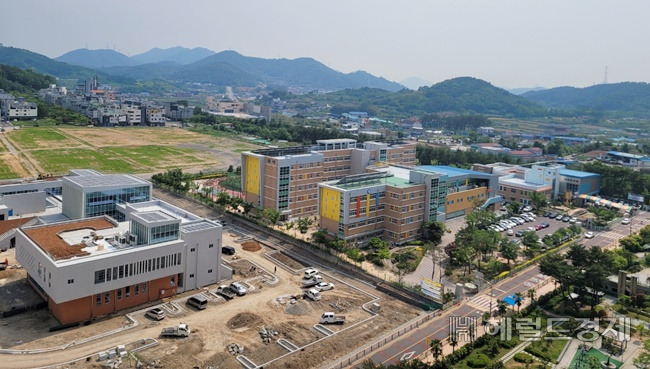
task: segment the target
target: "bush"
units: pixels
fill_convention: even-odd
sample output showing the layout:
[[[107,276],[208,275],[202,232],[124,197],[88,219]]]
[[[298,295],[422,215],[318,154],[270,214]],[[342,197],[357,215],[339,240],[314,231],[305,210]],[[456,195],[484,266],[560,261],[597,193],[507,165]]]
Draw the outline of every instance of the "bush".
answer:
[[[500,346],[507,349],[511,349],[517,346],[518,342],[516,340],[512,339],[508,340],[500,340],[499,343]]]
[[[491,361],[487,355],[483,354],[473,354],[468,357],[467,361],[467,365],[472,368],[483,368],[487,366],[491,363]]]
[[[514,355],[514,359],[516,362],[523,363],[532,363],[533,361],[533,357],[525,353],[523,353],[521,352]]]

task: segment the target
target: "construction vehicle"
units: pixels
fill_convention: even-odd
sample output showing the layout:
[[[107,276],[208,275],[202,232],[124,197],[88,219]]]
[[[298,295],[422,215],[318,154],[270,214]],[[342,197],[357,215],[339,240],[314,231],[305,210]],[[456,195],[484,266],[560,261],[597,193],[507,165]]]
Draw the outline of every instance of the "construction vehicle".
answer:
[[[181,323],[177,326],[173,327],[163,328],[161,335],[163,337],[188,337],[190,334],[190,329],[188,325],[184,323]]]
[[[335,315],[334,312],[324,312],[320,318],[320,323],[323,324],[337,324],[341,325],[345,323],[346,319],[346,317],[341,315]]]

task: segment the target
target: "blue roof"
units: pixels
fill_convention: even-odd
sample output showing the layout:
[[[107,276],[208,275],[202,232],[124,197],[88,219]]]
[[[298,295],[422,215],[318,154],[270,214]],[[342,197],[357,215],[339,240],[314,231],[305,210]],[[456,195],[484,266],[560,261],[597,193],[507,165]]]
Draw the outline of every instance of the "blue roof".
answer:
[[[567,169],[561,169],[559,172],[560,176],[561,175],[578,178],[585,178],[597,176],[601,176],[599,174]]]
[[[425,165],[423,166],[419,166],[416,168],[425,170],[438,172],[446,174],[450,179],[455,177],[459,177],[469,175],[476,175],[485,176],[486,173],[461,168],[457,168],[449,166],[437,165]]]
[[[644,156],[627,153],[623,152],[613,151],[608,151],[607,154],[609,155],[613,155],[623,157],[640,160],[641,161],[650,161],[650,159],[648,156]]]

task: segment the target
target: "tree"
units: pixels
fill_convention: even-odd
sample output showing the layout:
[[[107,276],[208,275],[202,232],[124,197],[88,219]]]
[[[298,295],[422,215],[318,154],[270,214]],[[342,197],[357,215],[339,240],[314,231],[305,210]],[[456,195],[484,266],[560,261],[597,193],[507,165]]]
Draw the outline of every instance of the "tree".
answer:
[[[431,279],[433,280],[435,276],[436,259],[435,255],[440,244],[445,231],[445,227],[444,223],[433,220],[423,224],[422,230],[423,240],[429,241],[425,246],[426,253],[431,257],[432,263],[432,274]]]
[[[532,289],[527,290],[527,295],[531,300],[531,304],[534,303],[536,295],[536,290],[531,288]]]
[[[507,305],[505,301],[503,300],[497,300],[497,310],[500,316],[504,316],[507,311]]]
[[[516,292],[514,296],[515,303],[517,306],[517,313],[519,313],[523,300],[524,299],[522,294],[520,292]]]
[[[405,274],[413,271],[416,266],[413,262],[417,260],[417,256],[410,250],[405,252],[397,252],[393,254],[392,260],[393,264],[397,270],[398,279],[401,284],[402,279]]]
[[[532,205],[536,210],[538,214],[541,208],[548,206],[548,201],[546,196],[544,193],[540,192],[532,191],[529,196],[529,200]]]
[[[220,192],[218,195],[216,203],[220,205],[224,205],[224,206],[230,203],[230,196],[229,194],[224,192]]]
[[[324,244],[327,240],[326,231],[323,229],[319,229],[319,230],[313,233],[312,236],[312,240],[318,244]]]
[[[441,341],[437,339],[432,339],[429,343],[431,353],[434,358],[434,359],[437,363],[439,358],[442,354],[442,345]]]
[[[250,203],[246,202],[244,202],[241,204],[245,215],[246,214],[247,214],[253,209],[254,205]]]
[[[450,332],[449,342],[452,347],[452,354],[455,353],[455,349],[458,344],[458,340],[457,333],[453,329],[451,333]]]
[[[359,249],[355,247],[351,247],[346,253],[346,256],[352,260],[355,264],[359,263],[359,264],[365,260],[365,255],[361,253]]]
[[[309,220],[306,218],[299,218],[297,222],[297,226],[301,234],[303,234],[303,235],[307,233],[309,226]]]
[[[228,169],[227,170],[228,173],[233,173],[234,170],[233,165],[229,165]]]
[[[263,211],[264,216],[274,225],[278,222],[280,216],[280,212],[278,210],[270,208],[265,208]]]
[[[507,260],[509,266],[511,261],[516,259],[518,255],[518,245],[511,241],[507,239],[502,239],[500,243],[500,251],[503,257]]]
[[[537,248],[539,244],[538,242],[539,238],[535,232],[533,231],[524,231],[522,237],[522,244],[523,244],[528,247],[533,248]]]
[[[506,206],[508,210],[509,214],[513,215],[517,215],[521,213],[521,210],[523,206],[520,202],[514,201],[510,202],[506,205]]]

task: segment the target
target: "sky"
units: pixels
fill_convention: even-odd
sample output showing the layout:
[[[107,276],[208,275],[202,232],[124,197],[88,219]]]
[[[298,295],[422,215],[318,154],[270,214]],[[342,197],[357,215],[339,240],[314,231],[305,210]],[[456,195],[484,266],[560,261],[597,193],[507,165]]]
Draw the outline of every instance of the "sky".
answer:
[[[603,83],[606,69],[608,83],[627,81],[650,82],[650,22],[646,19],[650,13],[650,1],[646,0],[367,0],[232,0],[228,1],[128,0],[97,1],[93,0],[3,0],[1,5],[0,42],[7,46],[20,47],[52,57],[80,48],[96,49],[109,47],[128,55],[142,53],[154,47],[203,47],[218,51],[231,49],[245,55],[267,58],[311,57],[346,74],[360,69],[396,82],[414,76],[434,83],[460,76],[478,77],[502,88],[571,86],[582,87]]]

